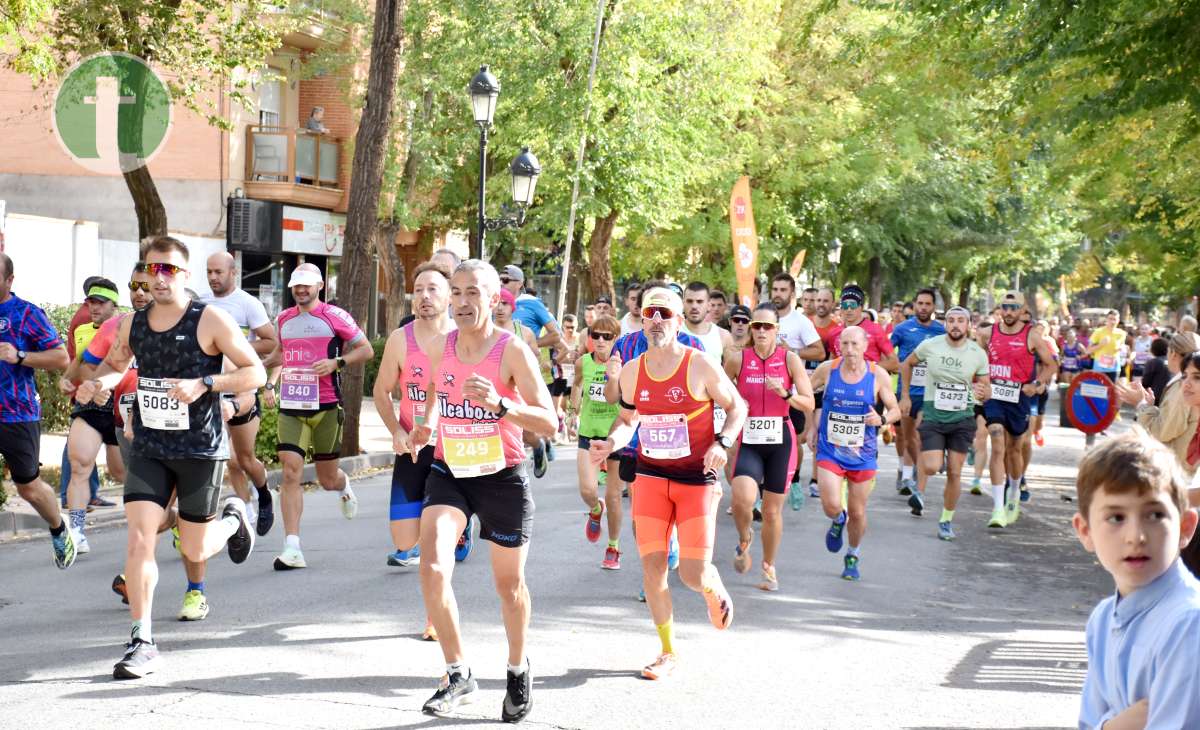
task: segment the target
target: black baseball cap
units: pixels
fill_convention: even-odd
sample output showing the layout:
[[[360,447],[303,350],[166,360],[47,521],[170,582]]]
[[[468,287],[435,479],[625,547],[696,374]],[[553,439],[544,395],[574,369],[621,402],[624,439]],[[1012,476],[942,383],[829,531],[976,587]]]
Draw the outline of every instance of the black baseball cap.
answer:
[[[612,301],[610,296],[606,294],[602,294],[594,298],[594,303],[603,303],[611,305]]]
[[[752,311],[746,305],[736,304],[731,307],[728,312],[728,316],[731,320],[735,317],[741,316],[747,319],[752,319]]]

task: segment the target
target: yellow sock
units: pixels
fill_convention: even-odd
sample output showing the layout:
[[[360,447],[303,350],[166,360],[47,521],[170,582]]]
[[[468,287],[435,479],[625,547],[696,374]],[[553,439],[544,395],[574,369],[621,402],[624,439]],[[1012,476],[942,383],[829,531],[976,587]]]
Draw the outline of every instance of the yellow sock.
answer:
[[[673,653],[673,620],[669,618],[666,623],[661,625],[656,626],[662,646],[662,653]]]

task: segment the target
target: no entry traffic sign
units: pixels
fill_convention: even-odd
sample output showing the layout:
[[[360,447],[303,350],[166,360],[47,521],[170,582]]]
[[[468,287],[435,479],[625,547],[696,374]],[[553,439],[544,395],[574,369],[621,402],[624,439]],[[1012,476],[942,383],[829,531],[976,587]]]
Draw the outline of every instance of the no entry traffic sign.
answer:
[[[1085,372],[1076,376],[1067,390],[1062,406],[1065,410],[1069,421],[1077,429],[1088,434],[1098,433],[1108,428],[1114,420],[1119,409],[1119,403],[1114,385],[1108,378],[1095,372]]]

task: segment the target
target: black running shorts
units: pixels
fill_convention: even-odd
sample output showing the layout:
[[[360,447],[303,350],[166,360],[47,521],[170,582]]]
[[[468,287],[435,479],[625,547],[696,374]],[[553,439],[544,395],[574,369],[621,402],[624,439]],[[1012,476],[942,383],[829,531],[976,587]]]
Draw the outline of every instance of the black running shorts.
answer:
[[[210,522],[217,516],[225,461],[200,459],[157,459],[143,456],[133,453],[128,463],[124,495],[124,502],[150,501],[166,509],[173,491],[178,493],[177,501],[180,519],[196,523]]]
[[[466,478],[454,478],[445,462],[434,460],[426,486],[424,508],[445,505],[457,508],[469,519],[473,515],[478,516],[480,524],[479,537],[504,547],[516,548],[526,544],[531,538],[533,516],[535,509],[530,486],[523,463],[486,476]]]

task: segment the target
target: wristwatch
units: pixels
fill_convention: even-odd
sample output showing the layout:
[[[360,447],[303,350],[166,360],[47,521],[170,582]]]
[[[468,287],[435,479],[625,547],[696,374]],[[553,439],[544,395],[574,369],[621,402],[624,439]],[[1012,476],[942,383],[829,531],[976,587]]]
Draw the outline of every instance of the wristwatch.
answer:
[[[213,376],[207,375],[200,380],[208,392],[213,392],[215,383]]]
[[[276,389],[276,384],[272,382],[269,382],[265,384],[265,388],[266,390],[274,392]]]
[[[501,396],[499,400],[498,406],[497,417],[502,418],[509,410],[505,397]]]
[[[337,369],[340,370],[346,366],[346,362],[344,357],[338,356],[336,360]]]
[[[27,355],[26,351],[22,350],[17,350],[17,358],[16,365],[21,366],[23,363],[24,359],[26,359]]]
[[[1032,382],[1035,386],[1035,390],[1037,390],[1038,394],[1041,394],[1043,385],[1040,380],[1036,380]]]
[[[725,450],[731,449],[734,445],[734,441],[726,435],[722,434],[718,434],[715,439],[717,443],[721,445]]]

